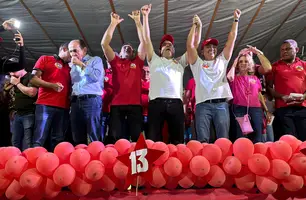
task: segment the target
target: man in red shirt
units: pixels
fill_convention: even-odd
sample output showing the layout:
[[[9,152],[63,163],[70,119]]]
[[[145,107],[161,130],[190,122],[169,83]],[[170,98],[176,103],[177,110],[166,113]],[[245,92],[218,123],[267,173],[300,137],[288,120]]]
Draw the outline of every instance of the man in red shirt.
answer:
[[[70,74],[70,68],[68,64],[71,58],[68,49],[68,42],[60,46],[58,55],[50,56],[41,56],[34,66],[32,74],[34,75],[30,83],[39,87],[38,98],[36,102],[35,119],[35,125],[33,139],[33,147],[44,146],[47,138],[51,138],[51,145],[49,150],[52,151],[56,145],[64,140],[64,133],[66,130],[68,123],[67,119],[69,114],[70,102],[71,81]]]
[[[144,66],[143,68],[142,81],[141,98],[142,107],[143,111],[143,130],[146,134],[148,130],[148,122],[147,118],[148,114],[149,96],[150,78],[150,71],[148,66]]]
[[[118,57],[110,46],[110,43],[115,29],[118,24],[124,20],[120,18],[120,16],[111,12],[111,22],[103,37],[101,44],[102,48],[107,59],[111,66],[113,74],[112,78],[113,84],[113,91],[114,95],[112,101],[110,113],[110,131],[104,141],[107,144],[116,142],[118,139],[126,137],[122,133],[124,126],[124,121],[126,120],[128,126],[127,131],[132,141],[136,142],[140,133],[141,133],[142,121],[141,92],[141,79],[142,69],[144,64],[145,54],[142,32],[142,25],[140,21],[140,10],[134,11],[129,15],[135,22],[140,43],[140,44],[136,53],[130,44],[124,44]]]
[[[299,50],[298,46],[296,41],[290,39],[283,42],[280,49],[280,60],[276,62],[272,65],[272,72],[267,76],[268,84],[268,90],[275,99],[275,119],[276,123],[273,123],[275,128],[276,140],[281,136],[285,134],[291,134],[296,136],[299,140],[305,141],[306,139],[306,95],[306,62],[299,59],[296,55]]]

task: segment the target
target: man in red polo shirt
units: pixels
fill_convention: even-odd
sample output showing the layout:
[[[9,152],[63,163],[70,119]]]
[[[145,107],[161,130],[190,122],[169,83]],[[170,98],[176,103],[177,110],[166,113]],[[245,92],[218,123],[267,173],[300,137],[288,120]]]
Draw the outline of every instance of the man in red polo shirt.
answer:
[[[130,44],[126,44],[122,46],[119,56],[118,57],[110,46],[110,44],[115,29],[118,24],[124,20],[120,18],[120,16],[111,12],[111,22],[103,37],[101,44],[102,48],[107,59],[111,66],[113,74],[112,78],[113,84],[113,96],[110,113],[110,131],[104,141],[106,143],[114,143],[119,139],[124,137],[122,129],[124,129],[124,121],[126,121],[128,127],[127,132],[133,142],[137,141],[139,134],[141,133],[142,121],[141,92],[141,77],[143,65],[144,65],[145,53],[142,34],[142,25],[140,21],[140,10],[134,11],[129,15],[135,22],[140,43],[140,44],[136,53]]]
[[[143,130],[146,134],[148,131],[148,122],[147,118],[148,114],[149,96],[150,78],[150,71],[148,66],[145,66],[144,68],[143,66],[142,82],[141,96],[141,100],[143,112]]]
[[[39,87],[38,98],[36,102],[35,119],[35,125],[33,139],[33,147],[44,146],[48,136],[51,140],[51,145],[49,150],[52,151],[56,145],[64,140],[64,133],[68,124],[67,118],[69,113],[70,101],[69,99],[70,95],[71,87],[70,68],[68,64],[71,58],[68,49],[68,42],[60,46],[58,55],[50,56],[41,56],[35,65],[32,74],[35,74],[31,80],[31,83]]]
[[[268,84],[268,89],[270,93],[275,99],[275,119],[276,123],[274,123],[275,132],[276,140],[281,136],[285,134],[291,134],[296,136],[299,140],[305,141],[306,139],[306,95],[306,62],[299,59],[296,55],[299,50],[298,46],[296,41],[290,39],[284,41],[280,49],[280,60],[276,62],[272,65],[272,72],[267,76]]]

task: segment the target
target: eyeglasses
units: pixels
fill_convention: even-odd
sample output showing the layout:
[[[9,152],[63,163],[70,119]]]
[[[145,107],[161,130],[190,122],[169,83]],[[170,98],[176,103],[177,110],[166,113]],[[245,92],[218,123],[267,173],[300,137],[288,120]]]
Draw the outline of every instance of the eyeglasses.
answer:
[[[69,50],[70,53],[75,52],[73,53],[77,53],[77,49],[76,49]]]

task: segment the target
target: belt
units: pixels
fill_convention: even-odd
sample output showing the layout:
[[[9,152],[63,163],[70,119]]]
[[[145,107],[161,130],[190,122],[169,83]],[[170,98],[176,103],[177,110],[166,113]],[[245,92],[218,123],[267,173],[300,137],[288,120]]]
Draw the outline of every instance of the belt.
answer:
[[[88,94],[86,95],[81,95],[75,96],[77,95],[71,96],[71,101],[81,100],[85,100],[86,99],[98,97],[99,95]]]
[[[227,99],[225,98],[222,98],[218,99],[213,99],[204,101],[204,103],[219,103],[226,102]]]

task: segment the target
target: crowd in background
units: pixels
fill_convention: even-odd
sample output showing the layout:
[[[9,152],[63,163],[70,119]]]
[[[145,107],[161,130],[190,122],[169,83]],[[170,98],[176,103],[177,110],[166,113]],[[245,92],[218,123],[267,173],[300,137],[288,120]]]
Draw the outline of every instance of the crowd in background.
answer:
[[[196,14],[192,20],[191,28],[186,41],[186,52],[179,57],[175,57],[174,39],[172,35],[164,35],[160,41],[159,52],[155,52],[150,38],[149,16],[152,5],[145,5],[139,10],[133,11],[129,16],[134,20],[140,44],[136,50],[129,44],[124,44],[117,54],[110,45],[116,26],[124,20],[117,14],[112,13],[110,23],[102,38],[101,45],[107,65],[103,65],[102,58],[88,54],[86,45],[83,40],[76,39],[61,45],[58,54],[41,56],[30,73],[25,70],[24,42],[20,31],[14,35],[20,54],[18,59],[9,57],[1,59],[1,74],[10,76],[1,80],[0,110],[1,146],[13,145],[23,150],[30,147],[46,146],[51,152],[59,142],[68,141],[74,144],[86,144],[92,141],[102,141],[107,144],[113,143],[122,138],[135,142],[142,131],[148,139],[176,144],[187,142],[192,139],[202,142],[211,142],[217,138],[229,138],[233,141],[240,137],[247,137],[255,143],[277,140],[283,134],[292,134],[302,141],[306,140],[306,62],[299,59],[296,55],[299,50],[297,42],[291,39],[285,40],[280,47],[280,59],[272,64],[259,49],[251,46],[241,50],[233,62],[232,66],[228,66],[233,54],[241,12],[238,8],[234,12],[234,19],[224,48],[220,49],[218,39],[209,38],[201,42],[202,22]],[[188,82],[187,87],[183,88],[183,74],[188,65],[194,75]],[[14,29],[12,21],[8,20],[2,24],[2,31]],[[256,55],[258,63],[253,60]]]

